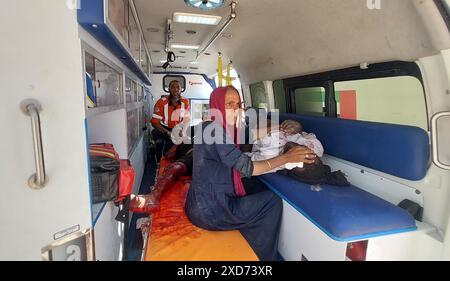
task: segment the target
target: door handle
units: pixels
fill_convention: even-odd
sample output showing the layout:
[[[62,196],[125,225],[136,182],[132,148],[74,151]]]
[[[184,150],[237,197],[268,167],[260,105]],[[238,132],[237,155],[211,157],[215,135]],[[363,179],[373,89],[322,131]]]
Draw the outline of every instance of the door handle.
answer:
[[[438,134],[437,127],[437,121],[442,117],[450,116],[450,112],[448,111],[446,112],[441,112],[437,113],[432,117],[431,122],[431,130],[432,144],[433,162],[439,167],[446,170],[450,170],[450,165],[445,164],[440,161],[439,158]]]
[[[27,115],[31,117],[31,122],[33,143],[36,169],[36,173],[30,176],[28,180],[28,184],[30,188],[35,189],[42,189],[47,184],[48,180],[45,171],[45,166],[43,152],[42,143],[42,139],[39,113],[42,109],[41,104],[37,100],[31,99],[27,99],[22,101],[20,105],[21,110]]]

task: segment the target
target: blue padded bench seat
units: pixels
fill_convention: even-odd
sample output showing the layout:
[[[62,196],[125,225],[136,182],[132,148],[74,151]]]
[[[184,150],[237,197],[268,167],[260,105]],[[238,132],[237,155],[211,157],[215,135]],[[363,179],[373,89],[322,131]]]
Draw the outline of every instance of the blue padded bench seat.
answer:
[[[417,127],[372,122],[290,114],[280,114],[280,122],[288,119],[298,121],[303,125],[304,131],[314,133],[322,143],[326,154],[331,155],[379,171],[408,180],[420,180],[427,174],[430,158],[430,151],[429,138],[427,132]],[[268,174],[259,177],[265,184],[313,223],[331,238],[338,241],[355,241],[390,234],[417,230],[415,220],[407,211],[361,189],[355,186],[345,187],[322,185],[320,191],[314,191],[309,184],[302,183],[283,175],[275,174]]]
[[[308,184],[302,183],[287,176],[271,173],[259,177],[266,185],[314,224],[331,238],[337,241],[353,241],[366,239],[384,235],[412,231],[417,229],[415,220],[407,211],[365,191],[354,186],[346,187],[342,187],[326,185],[320,185],[321,191],[316,191]]]
[[[303,125],[304,131],[315,134],[322,143],[326,154],[392,175],[405,179],[414,181],[421,180],[426,175],[430,161],[430,150],[429,137],[426,131],[417,127],[401,125],[372,122],[322,117],[297,115],[293,114],[280,114],[280,122],[287,119],[299,121]]]

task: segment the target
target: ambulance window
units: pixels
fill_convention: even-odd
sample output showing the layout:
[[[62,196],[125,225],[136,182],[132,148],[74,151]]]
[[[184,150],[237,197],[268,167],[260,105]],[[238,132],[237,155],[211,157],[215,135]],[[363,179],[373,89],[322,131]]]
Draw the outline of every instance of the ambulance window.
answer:
[[[295,113],[297,114],[304,115],[321,116],[325,116],[325,88],[321,87],[310,87],[306,88],[298,88],[294,91]]]
[[[280,113],[285,113],[287,112],[286,107],[286,95],[283,83],[283,80],[278,80],[273,82],[273,89],[274,93],[275,105],[276,109],[278,109]]]
[[[268,100],[268,99],[263,82],[259,82],[251,85],[250,86],[251,99],[252,107],[265,109],[267,110],[269,109]]]
[[[416,126],[428,130],[426,104],[422,85],[417,78],[410,76],[397,76],[371,79],[337,82],[334,84],[338,118],[369,121]]]
[[[177,80],[180,84],[182,92],[184,92],[186,88],[186,81],[185,77],[176,75],[167,75],[163,77],[163,88],[165,92],[169,93],[169,87],[170,83],[174,80]]]

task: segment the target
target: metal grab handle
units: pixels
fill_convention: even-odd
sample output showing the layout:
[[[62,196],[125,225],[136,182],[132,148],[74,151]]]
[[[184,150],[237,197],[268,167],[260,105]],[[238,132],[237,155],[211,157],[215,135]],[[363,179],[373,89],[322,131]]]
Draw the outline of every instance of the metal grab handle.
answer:
[[[437,113],[432,117],[431,122],[431,129],[432,143],[433,161],[437,166],[441,168],[446,170],[450,170],[450,165],[447,165],[443,163],[439,160],[438,147],[438,141],[437,122],[440,117],[450,116],[450,112],[446,111],[448,112],[441,112]]]
[[[42,145],[42,141],[39,112],[43,109],[39,102],[33,99],[28,99],[23,101],[20,106],[23,112],[27,115],[31,117],[33,144],[35,155],[35,159],[36,173],[30,176],[28,180],[28,184],[30,188],[35,189],[39,189],[44,188],[49,179],[46,177]]]

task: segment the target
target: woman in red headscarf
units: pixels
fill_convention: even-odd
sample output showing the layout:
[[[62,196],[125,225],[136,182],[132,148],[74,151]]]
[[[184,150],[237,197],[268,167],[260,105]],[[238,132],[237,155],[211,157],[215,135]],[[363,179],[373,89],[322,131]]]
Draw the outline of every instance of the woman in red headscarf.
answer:
[[[237,90],[232,86],[218,88],[211,93],[210,101],[211,121],[205,122],[201,125],[202,133],[200,140],[197,134],[194,146],[192,180],[186,203],[186,212],[192,223],[197,226],[209,230],[239,230],[246,239],[260,260],[275,260],[282,212],[282,201],[278,196],[269,190],[255,193],[247,191],[253,188],[244,184],[250,182],[243,179],[259,175],[290,162],[299,162],[312,163],[315,159],[309,159],[307,155],[315,156],[312,151],[303,147],[297,147],[287,153],[266,161],[252,161],[250,157],[242,153],[237,144],[239,135],[237,128],[238,119],[240,115],[241,101]]]

